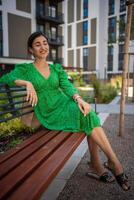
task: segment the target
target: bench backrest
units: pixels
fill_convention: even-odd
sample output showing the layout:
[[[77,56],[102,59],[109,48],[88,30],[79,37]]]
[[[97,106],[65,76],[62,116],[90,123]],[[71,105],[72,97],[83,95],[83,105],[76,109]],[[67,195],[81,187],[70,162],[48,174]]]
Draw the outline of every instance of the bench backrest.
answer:
[[[25,115],[33,112],[33,109],[31,105],[29,104],[24,104],[27,103],[26,98],[26,89],[23,87],[9,87],[9,86],[4,84],[0,84],[0,122],[5,122],[11,119]]]

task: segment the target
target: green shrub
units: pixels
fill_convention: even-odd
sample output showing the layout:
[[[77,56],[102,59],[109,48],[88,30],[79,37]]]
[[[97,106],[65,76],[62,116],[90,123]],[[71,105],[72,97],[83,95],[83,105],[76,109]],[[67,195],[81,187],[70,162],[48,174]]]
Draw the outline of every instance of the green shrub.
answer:
[[[78,72],[68,72],[68,74],[73,80],[73,84],[77,87],[81,86],[85,86],[86,84],[83,80],[82,76],[83,75]]]
[[[92,79],[92,83],[94,90],[94,95],[97,100],[97,103],[109,103],[111,100],[117,96],[117,88],[116,88],[110,84],[108,83],[103,83],[101,82],[95,78]]]
[[[12,136],[17,134],[23,132],[27,133],[32,132],[35,130],[26,126],[21,122],[20,118],[14,118],[16,119],[8,120],[10,121],[0,123],[0,138],[6,137],[8,136]],[[5,117],[9,116],[8,117],[12,115],[10,114],[9,114],[5,116]]]
[[[111,85],[117,88],[118,90],[121,89],[122,85],[122,77],[123,76],[120,75],[116,76],[110,79]]]

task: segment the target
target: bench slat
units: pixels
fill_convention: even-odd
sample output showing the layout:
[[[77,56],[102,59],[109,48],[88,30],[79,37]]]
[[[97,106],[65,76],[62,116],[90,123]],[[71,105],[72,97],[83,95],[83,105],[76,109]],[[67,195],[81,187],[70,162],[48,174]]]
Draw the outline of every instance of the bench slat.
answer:
[[[30,145],[26,147],[20,151],[14,156],[10,157],[7,162],[4,162],[4,163],[0,165],[0,178],[2,178],[4,176],[19,165],[20,165],[21,162],[23,162],[33,154],[37,151],[50,140],[56,135],[57,135],[58,131],[54,131],[50,134],[44,134],[44,136],[35,141]]]
[[[4,162],[11,157],[23,149],[28,146],[35,141],[40,138],[44,136],[44,134],[48,133],[49,132],[51,131],[49,130],[44,130],[46,129],[38,131],[37,132],[37,133],[24,141],[24,142],[18,145],[17,146],[17,147],[12,149],[8,151],[3,154],[0,154],[0,164]]]
[[[1,190],[0,197],[3,198],[5,194],[7,195],[17,186],[22,183],[23,180],[27,178],[32,173],[43,163],[49,158],[47,157],[51,157],[51,153],[52,155],[61,144],[70,136],[71,136],[71,133],[62,133],[57,135],[40,149],[32,155],[27,158],[29,159],[26,160],[13,170],[5,177],[1,180],[0,185]],[[15,180],[14,178],[15,176]],[[11,181],[12,179],[12,183]],[[43,141],[43,138],[42,139]]]
[[[27,200],[30,196],[30,200],[39,200],[40,197],[42,193],[48,186],[48,185],[56,175],[58,172],[63,166],[70,156],[74,151],[83,139],[84,139],[85,135],[80,133],[74,133],[76,134],[71,134],[71,136],[56,150],[46,161],[25,181],[22,184],[19,188],[16,188],[15,192],[8,197],[9,200],[13,200],[17,199],[22,200]]]

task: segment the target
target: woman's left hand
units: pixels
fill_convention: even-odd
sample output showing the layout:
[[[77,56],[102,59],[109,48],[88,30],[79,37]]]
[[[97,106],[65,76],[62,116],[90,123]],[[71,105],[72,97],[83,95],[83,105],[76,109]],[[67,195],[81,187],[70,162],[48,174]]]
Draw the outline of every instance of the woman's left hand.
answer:
[[[77,100],[78,104],[78,105],[81,111],[84,115],[85,116],[90,112],[91,108],[90,104],[89,104],[80,98]]]

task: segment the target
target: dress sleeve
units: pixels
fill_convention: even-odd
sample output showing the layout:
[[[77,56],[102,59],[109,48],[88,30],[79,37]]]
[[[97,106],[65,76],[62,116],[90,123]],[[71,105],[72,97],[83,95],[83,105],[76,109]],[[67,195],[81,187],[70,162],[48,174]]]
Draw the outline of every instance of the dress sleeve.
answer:
[[[26,64],[16,64],[15,67],[15,69],[11,71],[11,72],[4,75],[0,78],[0,83],[4,83],[9,85],[10,86],[15,86],[15,82],[13,81],[18,80],[26,80],[26,73],[27,71]]]
[[[68,79],[67,73],[64,71],[60,64],[55,64],[55,68],[58,73],[59,77],[59,83],[60,87],[64,93],[68,96],[72,98],[72,97],[74,94],[78,94],[78,91],[77,90],[73,85]]]

